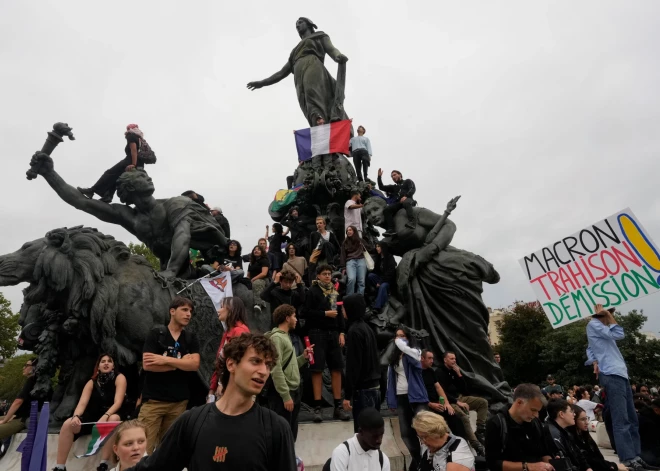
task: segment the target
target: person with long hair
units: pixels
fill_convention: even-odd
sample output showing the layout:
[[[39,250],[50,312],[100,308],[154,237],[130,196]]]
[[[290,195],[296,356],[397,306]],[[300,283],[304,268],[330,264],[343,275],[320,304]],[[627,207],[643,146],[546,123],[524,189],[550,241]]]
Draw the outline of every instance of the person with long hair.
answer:
[[[288,227],[285,231],[281,223],[273,223],[272,230],[273,234],[269,237],[268,235],[269,225],[266,226],[266,237],[269,243],[268,250],[268,256],[271,262],[271,268],[274,274],[278,272],[282,269],[284,255],[281,247],[283,243],[290,242],[291,239],[287,236],[288,232]]]
[[[222,356],[225,344],[232,339],[250,331],[247,325],[247,310],[242,300],[237,297],[227,297],[223,299],[221,308],[218,311],[218,320],[222,323],[224,330],[216,357],[216,360]],[[209,397],[217,395],[221,395],[222,390],[218,380],[217,371],[214,371],[210,382]]]
[[[230,262],[234,270],[243,270],[242,250],[242,246],[238,240],[230,240],[229,242],[228,249],[227,262]]]
[[[417,465],[420,455],[420,444],[412,427],[412,419],[419,411],[427,410],[429,401],[422,375],[421,352],[417,345],[417,341],[411,334],[410,330],[404,326],[400,326],[396,331],[394,343],[389,360],[387,398],[388,407],[398,414],[401,437],[409,451],[411,456],[411,461],[410,469],[417,469]]]
[[[340,250],[340,245],[336,236],[331,230],[327,229],[327,220],[322,216],[318,216],[315,221],[317,231],[310,233],[310,247],[313,251],[318,250],[322,251],[317,260],[318,266],[326,264],[331,265],[336,265],[337,261],[337,256]]]
[[[66,420],[61,427],[58,439],[58,445],[56,463],[54,470],[66,470],[66,461],[73,443],[79,436],[90,434],[94,423],[99,422],[116,422],[121,420],[120,412],[125,398],[127,383],[124,375],[116,371],[116,365],[111,355],[103,353],[98,357],[92,377],[86,384],[72,417]],[[102,461],[98,469],[104,471],[108,469],[108,463],[111,452],[110,441],[103,448],[101,457]]]
[[[389,290],[391,286],[396,284],[396,270],[397,264],[393,256],[389,251],[388,245],[380,242],[376,243],[376,254],[374,258],[374,270],[368,274],[367,283],[377,289],[377,294],[372,307],[377,310],[382,310],[387,303],[389,298]]]
[[[588,429],[589,419],[584,409],[577,405],[571,405],[575,415],[575,425],[568,427],[567,430],[579,450],[586,460],[590,468],[594,471],[628,471],[624,465],[605,460],[601,452],[592,437]]]
[[[136,419],[123,422],[115,429],[112,448],[118,463],[111,471],[123,471],[134,466],[145,456],[147,456],[146,449],[147,445],[146,426]]]
[[[341,247],[341,256],[340,263],[345,269],[347,277],[346,295],[356,294],[356,283],[357,285],[357,293],[364,295],[367,271],[367,265],[364,253],[366,250],[364,242],[360,237],[356,226],[349,226],[346,230],[346,237]]]
[[[261,299],[261,295],[268,283],[268,274],[270,267],[269,259],[265,250],[260,245],[256,245],[253,249],[250,256],[250,262],[248,268],[248,276],[252,284],[252,288],[254,300],[254,309],[260,312],[261,310],[267,304]]]
[[[122,173],[143,167],[144,163],[138,156],[139,149],[144,141],[144,134],[139,128],[137,124],[128,124],[124,134],[127,143],[125,149],[125,158],[106,171],[92,187],[86,188],[77,188],[85,197],[92,199],[95,194],[99,195],[102,202],[111,203],[115,193],[118,179]]]
[[[308,264],[307,260],[303,257],[297,255],[297,246],[293,243],[289,243],[286,248],[287,261],[283,264],[282,269],[282,273],[289,271],[295,275],[299,275],[303,281],[307,276]]]

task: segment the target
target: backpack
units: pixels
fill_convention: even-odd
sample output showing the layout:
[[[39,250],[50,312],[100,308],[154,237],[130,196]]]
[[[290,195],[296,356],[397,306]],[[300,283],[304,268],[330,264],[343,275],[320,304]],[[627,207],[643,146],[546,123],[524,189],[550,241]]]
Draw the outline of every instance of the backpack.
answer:
[[[383,469],[384,461],[382,450],[378,449],[380,469],[382,470]],[[331,459],[333,458],[329,458],[324,465],[322,469],[322,471],[330,471]],[[346,440],[342,443],[347,447],[348,452],[350,458],[350,449],[349,445]]]
[[[138,151],[138,160],[140,160],[146,164],[156,164],[157,158],[154,152],[149,145],[145,139],[140,138],[140,143]]]
[[[269,375],[260,394],[259,395],[262,400],[266,398],[270,390],[275,390],[275,386],[272,379],[272,375]],[[295,347],[291,353],[291,354],[283,364],[282,367],[282,372],[288,367],[294,356]],[[264,334],[264,336],[270,339],[272,335],[273,331],[271,331]]]
[[[256,404],[261,417],[261,429],[265,434],[267,457],[267,462],[271,465],[275,465],[274,458],[274,452],[273,441],[275,428],[273,427],[274,415],[278,416],[273,412]],[[185,435],[194,437],[192,442],[191,451],[191,456],[196,448],[196,445],[204,424],[210,412],[210,407],[216,407],[214,402],[213,403],[191,409],[190,413],[191,417],[187,424],[192,423],[192,430]]]
[[[508,428],[505,417],[502,413],[496,413],[495,416],[500,426],[500,436],[502,445],[501,452],[502,453],[505,451],[507,435],[508,435]],[[543,434],[542,426],[539,418],[534,418],[531,423],[533,423],[539,435],[542,440]]]

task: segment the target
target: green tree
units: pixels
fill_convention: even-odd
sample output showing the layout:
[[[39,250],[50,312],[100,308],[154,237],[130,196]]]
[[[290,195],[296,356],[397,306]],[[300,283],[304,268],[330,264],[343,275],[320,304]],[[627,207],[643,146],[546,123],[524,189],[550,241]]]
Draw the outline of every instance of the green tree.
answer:
[[[11,303],[0,292],[0,358],[10,358],[17,351],[17,343],[16,338],[20,330],[19,323],[18,325],[19,314],[14,314],[11,310]]]
[[[5,360],[4,367],[0,369],[0,399],[6,399],[10,401],[14,400],[20,391],[24,383],[25,379],[22,372],[26,361],[35,357],[34,355],[28,354],[24,354]]]
[[[160,261],[151,251],[144,243],[139,244],[129,243],[128,247],[131,253],[136,255],[140,255],[144,256],[154,269],[154,270],[160,271]]]

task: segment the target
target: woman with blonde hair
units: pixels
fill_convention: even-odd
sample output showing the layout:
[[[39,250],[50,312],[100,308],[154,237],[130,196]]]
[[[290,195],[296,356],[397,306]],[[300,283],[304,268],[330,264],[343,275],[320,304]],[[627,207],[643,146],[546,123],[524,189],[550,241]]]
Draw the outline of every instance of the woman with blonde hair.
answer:
[[[117,458],[118,464],[110,471],[121,471],[135,466],[143,457],[147,455],[146,450],[147,444],[146,427],[140,420],[134,419],[123,422],[115,429],[113,444],[113,451]]]
[[[436,413],[428,411],[420,411],[413,419],[412,426],[415,430],[421,443],[421,458],[417,471],[445,470],[450,471],[473,471],[475,458],[473,454],[465,440],[452,434],[444,418]]]

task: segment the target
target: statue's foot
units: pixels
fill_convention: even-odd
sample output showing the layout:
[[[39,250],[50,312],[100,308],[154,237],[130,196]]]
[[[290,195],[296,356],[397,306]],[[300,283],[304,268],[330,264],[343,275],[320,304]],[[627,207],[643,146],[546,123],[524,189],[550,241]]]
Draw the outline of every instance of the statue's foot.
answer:
[[[77,190],[86,197],[90,199],[92,199],[94,195],[95,191],[91,188],[85,188],[77,187]]]

